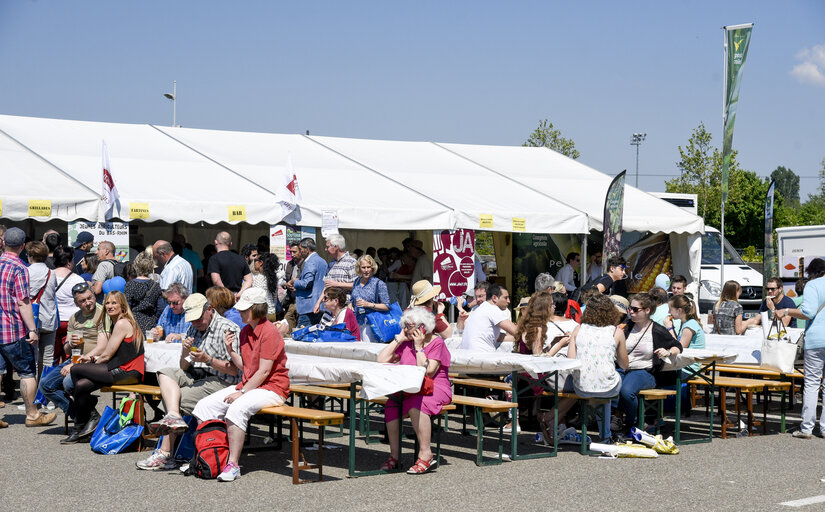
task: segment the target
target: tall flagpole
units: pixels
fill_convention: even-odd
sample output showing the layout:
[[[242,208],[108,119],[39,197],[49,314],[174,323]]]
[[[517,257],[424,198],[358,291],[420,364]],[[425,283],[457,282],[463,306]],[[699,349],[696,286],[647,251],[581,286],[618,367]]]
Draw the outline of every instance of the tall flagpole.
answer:
[[[721,222],[720,259],[720,289],[724,287],[725,281],[724,275],[725,263],[725,259],[724,255],[725,249],[725,195],[721,194]],[[723,91],[722,100],[723,98],[722,109],[723,133],[723,139],[726,116],[727,92],[727,49],[728,49],[726,32],[723,27],[723,80],[722,85]]]

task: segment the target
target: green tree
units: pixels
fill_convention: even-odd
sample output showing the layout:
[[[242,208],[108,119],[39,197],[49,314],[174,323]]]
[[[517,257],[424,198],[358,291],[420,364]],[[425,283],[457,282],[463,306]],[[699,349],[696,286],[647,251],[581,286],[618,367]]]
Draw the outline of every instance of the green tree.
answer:
[[[799,191],[800,180],[798,175],[791,170],[783,166],[778,166],[770,175],[771,179],[776,181],[776,190],[786,201],[789,206],[799,206],[800,202]]]
[[[680,159],[677,163],[682,175],[665,182],[667,192],[690,193],[698,194],[698,211],[708,225],[721,229],[721,177],[722,155],[718,148],[712,146],[712,134],[707,131],[704,124],[700,123],[693,131],[686,147],[679,146]],[[729,194],[725,210],[725,235],[735,247],[762,246],[764,219],[764,199],[769,184],[753,172],[742,170],[736,158],[738,153],[733,150],[729,171]]]
[[[553,124],[547,119],[539,121],[539,125],[529,137],[522,145],[529,147],[545,147],[576,160],[580,156],[580,152],[575,148],[574,140],[563,137],[560,130],[555,128]]]
[[[819,172],[819,183],[817,188],[817,192],[813,194],[809,194],[808,200],[802,204],[798,211],[797,220],[797,225],[814,225],[825,224],[825,158],[823,158]]]

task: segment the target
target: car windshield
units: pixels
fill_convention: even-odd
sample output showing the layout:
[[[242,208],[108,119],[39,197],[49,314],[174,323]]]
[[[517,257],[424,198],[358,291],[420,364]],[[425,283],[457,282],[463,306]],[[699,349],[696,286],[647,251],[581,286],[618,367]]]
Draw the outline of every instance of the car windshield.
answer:
[[[702,264],[719,264],[721,259],[721,234],[717,232],[708,232],[702,235]],[[745,265],[744,261],[732,247],[726,239],[725,242],[725,264],[732,264]]]

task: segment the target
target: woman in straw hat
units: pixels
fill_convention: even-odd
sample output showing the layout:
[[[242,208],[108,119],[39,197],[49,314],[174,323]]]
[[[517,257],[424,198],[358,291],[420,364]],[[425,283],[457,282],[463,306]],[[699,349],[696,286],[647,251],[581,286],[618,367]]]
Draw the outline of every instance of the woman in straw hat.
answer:
[[[438,285],[432,285],[428,280],[419,280],[412,287],[412,294],[409,307],[412,308],[418,306],[423,307],[434,313],[435,317],[435,333],[445,339],[452,337],[452,328],[446,320],[444,313],[444,303],[440,302],[435,303],[435,299],[439,294],[442,288]]]

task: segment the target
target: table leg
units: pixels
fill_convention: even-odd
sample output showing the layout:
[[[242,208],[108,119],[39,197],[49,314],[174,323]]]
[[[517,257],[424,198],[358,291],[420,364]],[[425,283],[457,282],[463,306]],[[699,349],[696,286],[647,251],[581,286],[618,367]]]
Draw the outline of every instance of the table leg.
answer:
[[[721,427],[721,437],[726,440],[727,437],[727,428],[728,422],[726,404],[726,390],[723,385],[719,388],[720,392],[720,405]],[[711,396],[714,396],[712,390],[711,391]],[[713,409],[711,406],[711,413]]]

